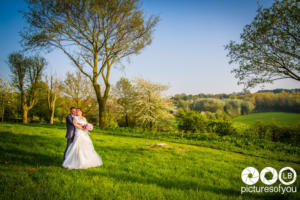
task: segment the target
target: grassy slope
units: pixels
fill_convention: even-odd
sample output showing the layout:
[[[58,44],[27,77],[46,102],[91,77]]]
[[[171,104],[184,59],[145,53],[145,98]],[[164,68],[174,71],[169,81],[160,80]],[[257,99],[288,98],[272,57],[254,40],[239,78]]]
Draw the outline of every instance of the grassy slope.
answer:
[[[247,115],[240,116],[233,119],[234,122],[237,122],[251,125],[255,123],[255,121],[261,120],[267,122],[274,122],[278,123],[282,125],[293,125],[299,123],[300,123],[300,114],[298,113],[294,113],[276,112],[266,112],[262,113],[255,113]]]
[[[36,127],[8,124],[0,124],[0,199],[260,199],[275,198],[264,194],[240,195],[240,188],[243,184],[240,177],[241,171],[248,166],[253,166],[260,170],[267,166],[272,166],[278,170],[286,166],[291,166],[299,173],[300,165],[295,163],[283,162],[203,147],[167,142],[170,148],[152,148],[148,145],[161,142],[157,140],[96,134],[91,134],[95,148],[102,158],[104,163],[102,167],[85,170],[68,170],[61,167],[62,158],[66,141],[64,137],[65,130],[61,128]],[[292,196],[284,196],[292,199],[299,198],[299,193]],[[296,183],[299,189],[299,178]]]

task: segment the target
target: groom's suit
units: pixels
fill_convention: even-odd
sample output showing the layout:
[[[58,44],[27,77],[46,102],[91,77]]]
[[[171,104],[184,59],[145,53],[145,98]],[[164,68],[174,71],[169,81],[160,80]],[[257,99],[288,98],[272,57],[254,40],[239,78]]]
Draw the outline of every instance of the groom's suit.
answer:
[[[67,129],[66,136],[65,136],[67,139],[67,146],[64,153],[64,161],[65,159],[65,155],[68,148],[73,141],[75,134],[75,127],[73,123],[73,117],[70,113],[66,118],[66,125]]]

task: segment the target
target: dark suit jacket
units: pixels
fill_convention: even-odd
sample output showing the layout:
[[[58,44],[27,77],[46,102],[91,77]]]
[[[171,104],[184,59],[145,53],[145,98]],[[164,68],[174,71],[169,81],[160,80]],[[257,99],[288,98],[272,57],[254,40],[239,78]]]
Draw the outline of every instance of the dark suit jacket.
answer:
[[[66,135],[65,137],[69,139],[73,138],[75,134],[75,127],[73,123],[73,118],[71,114],[69,114],[66,118],[66,124],[67,130]]]

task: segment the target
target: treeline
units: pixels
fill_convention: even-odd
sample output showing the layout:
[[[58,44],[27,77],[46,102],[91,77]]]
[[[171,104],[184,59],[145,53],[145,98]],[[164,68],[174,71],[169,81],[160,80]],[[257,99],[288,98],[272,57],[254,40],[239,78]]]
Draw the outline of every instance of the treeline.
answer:
[[[276,124],[268,124],[261,122],[244,130],[240,130],[233,126],[231,118],[235,116],[242,115],[257,111],[266,111],[270,110],[298,112],[299,107],[299,93],[291,93],[283,92],[279,93],[229,94],[228,99],[218,96],[206,98],[197,96],[177,95],[171,98],[163,94],[169,87],[160,84],[151,82],[140,78],[129,80],[125,78],[121,78],[116,84],[112,86],[112,90],[107,101],[106,108],[107,126],[111,128],[125,127],[135,129],[140,129],[158,132],[170,132],[182,134],[182,137],[187,138],[196,139],[204,134],[223,136],[235,136],[245,138],[263,139],[272,141],[298,145],[299,143],[299,130],[300,126],[296,124],[291,127],[286,127]],[[94,94],[92,85],[87,78],[83,76],[79,71],[75,73],[67,73],[64,80],[60,80],[54,75],[48,75],[41,73],[35,82],[30,82],[30,74],[25,74],[23,89],[18,89],[17,82],[9,82],[0,77],[0,112],[2,121],[24,122],[24,103],[27,110],[27,122],[40,122],[45,123],[64,122],[65,118],[68,114],[72,106],[82,108],[85,116],[89,121],[96,125],[99,120],[97,99]],[[33,89],[32,83],[36,84]],[[33,93],[34,97],[30,97]]]
[[[79,72],[73,73],[67,73],[64,80],[59,80],[57,76],[43,74],[43,71],[35,78],[34,87],[30,81],[31,77],[28,71],[24,71],[24,75],[21,84],[15,79],[19,77],[15,76],[14,82],[10,81],[6,81],[0,77],[0,107],[1,121],[8,121],[28,123],[31,122],[44,122],[52,124],[55,122],[64,122],[65,118],[70,113],[70,107],[77,107],[82,109],[86,118],[95,125],[99,122],[98,107],[97,100],[92,85],[88,79]],[[175,118],[171,111],[176,109],[171,99],[162,93],[169,88],[158,83],[154,83],[140,78],[136,78],[132,81],[122,77],[112,88],[106,104],[106,118],[108,127],[122,127],[139,128],[151,130],[163,131],[173,129],[175,122]]]
[[[61,80],[54,74],[49,75],[44,72],[47,64],[45,58],[38,56],[28,56],[18,53],[11,53],[8,57],[8,63],[10,71],[10,80],[7,81],[0,77],[0,112],[2,121],[11,121],[27,123],[36,121],[41,122],[47,122],[51,124],[55,122],[63,122],[70,111],[70,107],[76,107],[82,109],[88,121],[100,125],[100,121],[108,121],[108,127],[116,127],[120,126],[133,127],[139,127],[144,129],[157,130],[163,130],[168,129],[174,125],[173,121],[174,117],[170,111],[174,109],[173,103],[163,93],[169,87],[159,84],[137,78],[132,81],[123,78],[114,86],[109,85],[109,89],[103,84],[99,85],[98,90],[106,94],[103,96],[105,103],[105,107],[99,109],[99,94],[95,90],[95,86],[84,73],[80,72],[72,73],[66,73],[65,79]],[[105,116],[99,114],[105,112]],[[99,120],[103,116],[105,120]],[[111,87],[113,91],[109,92]]]
[[[278,93],[284,92],[291,93],[300,93],[300,88],[289,89],[277,88],[279,89],[267,90],[258,90],[257,93],[263,93],[267,92]]]
[[[252,112],[281,111],[286,112],[300,112],[300,94],[297,89],[277,93],[278,89],[271,92],[244,93],[218,94],[213,95],[207,94],[190,95],[182,94],[177,94],[170,98],[163,95],[163,93],[168,87],[141,79],[129,80],[122,77],[112,88],[106,107],[107,111],[106,115],[108,127],[141,127],[149,129],[158,129],[162,130],[167,129],[174,128],[178,122],[174,122],[174,114],[181,110],[186,111],[192,110],[201,113],[210,120],[228,120],[236,116],[248,114]],[[93,87],[87,78],[79,72],[73,73],[67,73],[64,80],[60,80],[54,75],[46,75],[41,71],[36,78],[36,82],[32,82],[30,78],[30,69],[24,75],[24,79],[22,84],[17,80],[18,76],[10,81],[6,81],[0,77],[0,115],[2,121],[24,121],[24,110],[28,114],[28,122],[32,121],[47,122],[51,123],[55,122],[64,122],[64,118],[69,112],[70,106],[79,107],[83,109],[87,118],[96,125],[98,122],[98,106]]]
[[[85,114],[92,120],[97,114],[93,108],[97,105],[89,83],[79,72],[75,73],[67,73],[65,80],[59,80],[56,75],[47,76],[42,74],[37,82],[36,88],[33,88],[29,84],[22,86],[24,91],[20,92],[12,81],[7,81],[0,77],[0,93],[1,121],[21,122],[25,123],[34,122],[46,122],[50,123],[59,122],[63,122],[71,106],[80,107],[85,110]],[[25,104],[29,108],[25,117],[24,113],[24,106],[21,104]],[[35,97],[30,97],[32,92],[29,91],[35,89],[34,96]],[[29,103],[30,98],[35,100],[30,103]],[[24,80],[28,82],[27,78],[25,75]]]
[[[293,112],[300,113],[300,92],[296,89],[287,91],[282,91],[277,93],[278,90],[274,90],[271,92],[262,92],[260,91],[256,93],[221,94],[211,95],[203,95],[205,94],[194,95],[178,94],[172,97],[174,101],[176,106],[184,110],[191,110],[207,112],[224,112],[231,117],[236,117],[234,116],[248,114],[252,112],[269,112],[267,111]]]

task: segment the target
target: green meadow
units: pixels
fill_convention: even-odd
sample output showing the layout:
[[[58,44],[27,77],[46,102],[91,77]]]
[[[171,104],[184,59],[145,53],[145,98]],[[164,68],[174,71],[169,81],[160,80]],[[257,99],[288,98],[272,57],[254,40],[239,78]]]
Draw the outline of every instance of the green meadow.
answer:
[[[221,139],[215,140],[209,148],[206,142],[189,144],[183,140],[173,140],[138,137],[127,134],[112,134],[113,130],[107,131],[95,130],[91,134],[95,149],[102,158],[104,165],[100,167],[83,170],[69,170],[61,167],[63,153],[66,143],[64,126],[55,126],[34,124],[28,125],[1,123],[0,128],[0,199],[140,199],[261,199],[300,199],[299,193],[280,194],[276,193],[247,193],[241,194],[241,186],[245,186],[240,177],[242,170],[250,165],[261,171],[264,167],[271,166],[278,170],[286,166],[292,167],[298,172],[300,171],[299,150],[286,161],[276,156],[276,150],[273,156],[268,157],[253,153],[253,149],[264,148],[256,144],[247,150],[247,146],[242,146],[240,153],[236,151],[216,148],[223,143]],[[289,157],[289,146],[282,153]],[[299,189],[300,184],[299,179],[293,185]],[[166,146],[158,146],[157,143],[166,143]],[[257,186],[263,186],[260,180]],[[273,185],[279,185],[278,181]]]
[[[255,124],[256,121],[273,122],[277,123],[281,125],[292,126],[290,125],[300,124],[300,114],[298,113],[277,112],[263,112],[261,113],[254,113],[247,115],[242,115],[237,117],[233,119],[233,122],[243,123],[244,124],[251,125]]]

